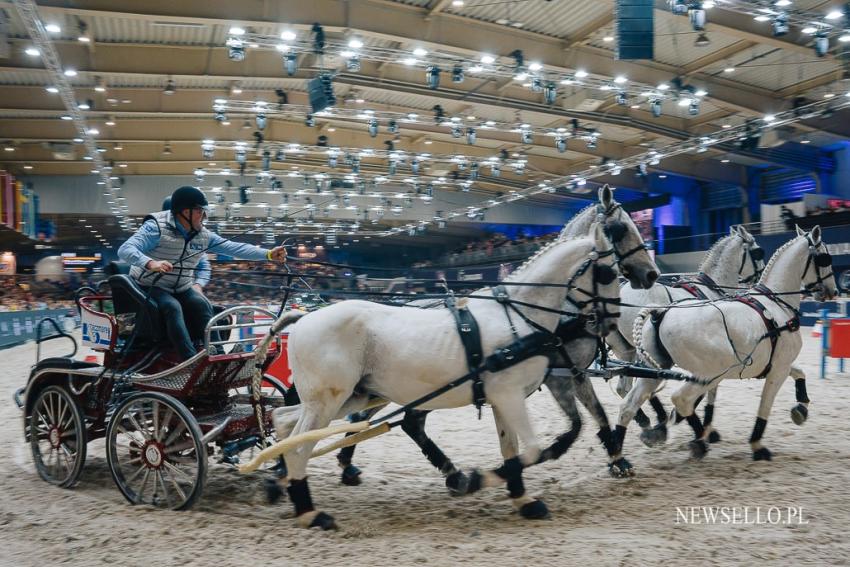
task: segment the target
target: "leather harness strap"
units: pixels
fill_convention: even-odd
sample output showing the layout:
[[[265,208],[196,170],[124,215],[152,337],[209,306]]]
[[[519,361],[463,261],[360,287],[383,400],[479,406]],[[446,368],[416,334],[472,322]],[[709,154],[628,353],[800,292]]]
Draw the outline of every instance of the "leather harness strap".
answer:
[[[472,381],[473,402],[480,414],[481,408],[486,401],[486,396],[484,390],[484,383],[478,370],[484,359],[480,330],[476,320],[467,307],[457,307],[457,302],[453,296],[448,296],[445,301],[446,306],[455,318],[458,333],[465,351],[469,372],[474,374]]]
[[[767,330],[760,340],[767,338],[770,340],[771,350],[767,364],[763,370],[756,378],[765,378],[772,368],[772,360],[775,352],[779,337],[783,331],[794,332],[799,330],[800,326],[799,316],[795,313],[794,317],[780,327],[769,314],[765,306],[752,296],[738,296],[733,299],[742,303],[754,309],[760,316],[765,325]],[[768,297],[772,297],[773,293],[766,287],[759,285],[754,289]]]

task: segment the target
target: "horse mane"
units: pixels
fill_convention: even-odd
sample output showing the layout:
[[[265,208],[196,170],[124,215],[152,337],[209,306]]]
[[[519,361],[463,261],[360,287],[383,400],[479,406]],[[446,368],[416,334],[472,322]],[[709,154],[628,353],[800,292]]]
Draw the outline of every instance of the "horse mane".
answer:
[[[791,246],[797,242],[800,238],[804,238],[806,236],[797,236],[790,240],[777,249],[770,258],[764,269],[758,283],[762,283],[770,272],[777,259],[781,255],[780,253],[784,251]]]
[[[719,263],[721,251],[726,245],[735,235],[731,234],[727,234],[714,243],[709,249],[705,258],[701,263],[699,267],[700,272],[706,272],[711,267]]]
[[[581,236],[564,238],[560,237],[545,245],[532,255],[515,270],[506,277],[504,281],[514,281],[516,276],[520,274],[532,263],[542,255],[554,247],[567,241],[577,240],[581,238],[587,238],[586,234]]]
[[[587,206],[575,214],[560,232],[557,240],[562,240],[566,238],[572,238],[568,234],[579,221],[579,219],[591,209],[596,207],[598,205],[596,203],[592,203]]]

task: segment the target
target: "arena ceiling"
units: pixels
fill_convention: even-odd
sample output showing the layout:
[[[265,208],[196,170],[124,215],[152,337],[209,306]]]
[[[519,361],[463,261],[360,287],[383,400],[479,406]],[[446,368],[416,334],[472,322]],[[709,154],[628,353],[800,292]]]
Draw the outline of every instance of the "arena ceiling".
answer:
[[[474,146],[444,126],[426,122],[404,124],[398,133],[371,138],[365,124],[318,115],[314,126],[305,125],[303,117],[269,117],[264,140],[310,145],[323,135],[334,145],[356,148],[381,148],[388,139],[404,151],[486,158],[503,150],[527,160],[531,177],[506,173],[483,178],[476,189],[500,194],[546,176],[561,176],[718,131],[789,109],[801,96],[810,101],[845,95],[842,46],[833,35],[828,54],[816,57],[812,37],[793,22],[788,34],[775,38],[770,23],[753,18],[769,2],[713,1],[705,31],[694,31],[687,17],[671,14],[666,1],[656,1],[655,61],[616,61],[613,0],[533,0],[500,2],[437,0],[321,0],[282,2],[270,0],[151,0],[42,0],[36,3],[41,22],[61,28],[49,36],[63,67],[78,71],[68,79],[77,101],[90,101],[91,108],[79,111],[96,133],[102,156],[121,175],[191,175],[195,169],[232,165],[234,156],[218,151],[212,159],[202,157],[201,140],[254,142],[254,112],[229,111],[227,124],[214,120],[214,100],[277,102],[276,89],[286,91],[289,104],[307,105],[307,82],[322,69],[337,71],[333,83],[339,107],[430,116],[436,104],[467,126],[493,121],[503,124],[527,124],[536,134],[526,139],[508,130],[479,128]],[[6,17],[7,58],[0,57],[0,139],[7,150],[0,153],[0,165],[19,175],[85,175],[92,169],[72,123],[61,118],[67,111],[60,96],[45,90],[55,82],[40,56],[26,54],[34,43],[13,2],[0,1]],[[370,49],[395,54],[419,49],[436,54],[442,50],[477,61],[484,53],[503,58],[520,49],[527,62],[541,63],[548,72],[570,77],[585,71],[595,88],[578,81],[559,86],[553,105],[522,81],[466,71],[464,83],[453,83],[445,72],[439,89],[428,88],[423,70],[394,57],[382,62],[363,60],[357,73],[347,69],[343,57],[298,54],[296,73],[288,77],[278,51],[247,46],[245,61],[231,61],[226,44],[234,27],[244,29],[249,36],[278,37],[285,31],[307,39],[314,23],[321,23],[329,42],[361,41]],[[770,155],[723,146],[667,158],[649,169],[707,181],[742,183],[745,165],[771,161]],[[823,146],[850,134],[847,120],[800,120],[783,132],[787,138]],[[665,101],[661,117],[652,115],[648,97],[633,93],[676,82],[704,92],[697,115],[675,101]],[[564,152],[557,150],[551,136],[536,135],[540,131],[574,128],[597,132],[596,146],[571,138]],[[824,15],[843,4],[835,1],[795,0],[793,8],[803,14]],[[615,78],[624,77],[631,94],[626,104],[618,104]],[[620,186],[641,186],[631,175],[602,177]],[[298,157],[279,167],[292,168]],[[613,90],[597,88],[608,81]],[[260,158],[248,155],[256,167]]]

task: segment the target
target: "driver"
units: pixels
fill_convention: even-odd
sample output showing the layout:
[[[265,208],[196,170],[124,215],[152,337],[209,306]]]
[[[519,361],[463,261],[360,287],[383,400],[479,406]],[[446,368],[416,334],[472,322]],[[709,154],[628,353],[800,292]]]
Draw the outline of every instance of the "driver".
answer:
[[[202,285],[209,280],[209,264],[204,253],[208,250],[245,260],[286,262],[286,250],[281,246],[269,249],[225,239],[204,227],[209,204],[203,193],[195,187],[182,186],[171,195],[170,209],[148,215],[139,230],[118,249],[120,259],[131,265],[130,275],[156,302],[165,321],[168,338],[184,361],[198,352],[193,340],[200,341],[206,326],[213,315],[213,308],[201,292]]]

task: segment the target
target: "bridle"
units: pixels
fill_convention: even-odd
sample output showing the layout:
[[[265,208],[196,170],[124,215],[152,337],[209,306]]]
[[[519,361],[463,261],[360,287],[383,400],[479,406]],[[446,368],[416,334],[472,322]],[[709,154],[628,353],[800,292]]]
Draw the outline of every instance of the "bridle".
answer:
[[[739,279],[740,283],[745,284],[755,283],[759,280],[764,269],[763,261],[765,257],[764,249],[754,243],[750,246],[747,242],[747,246],[743,252],[740,265],[738,271]],[[748,257],[753,269],[753,273],[744,279],[742,276]],[[762,266],[760,269],[758,263],[761,260]]]
[[[566,284],[566,293],[565,302],[571,304],[581,313],[588,305],[592,305],[591,314],[580,314],[587,325],[597,324],[597,330],[600,334],[604,329],[603,322],[608,319],[620,317],[620,311],[610,312],[607,305],[615,305],[619,306],[620,302],[619,296],[614,298],[606,298],[601,296],[599,289],[600,285],[609,285],[618,279],[617,271],[610,265],[598,263],[600,259],[612,256],[616,257],[616,252],[612,245],[610,249],[599,252],[594,248],[586,259]],[[591,290],[586,290],[576,284],[577,279],[583,276],[592,266]],[[572,296],[572,290],[588,297],[584,300],[578,300]]]
[[[814,266],[816,281],[811,283],[805,284],[804,289],[808,292],[814,291],[819,288],[825,290],[824,282],[827,278],[834,277],[834,272],[832,269],[832,260],[831,255],[827,252],[818,252],[817,245],[811,240],[811,236],[807,233],[806,237],[809,245],[809,252],[802,277],[804,281],[810,268]],[[828,274],[822,274],[821,269],[829,268]]]
[[[624,252],[620,250],[619,245],[624,239],[628,231],[628,227],[624,221],[616,220],[610,223],[603,223],[603,230],[606,236],[612,244],[612,252],[624,276],[628,278],[631,272],[624,263],[631,256],[647,249],[646,244],[641,240],[640,244]],[[620,203],[614,202],[605,209],[601,203],[597,205],[597,214],[610,219],[616,211],[625,214]]]

